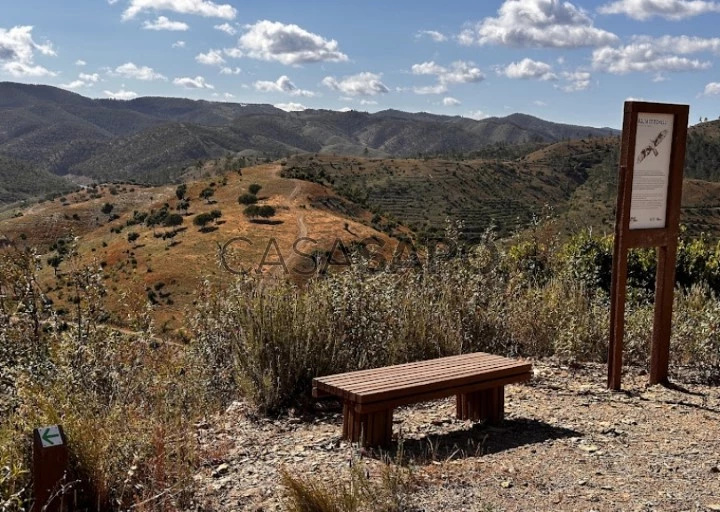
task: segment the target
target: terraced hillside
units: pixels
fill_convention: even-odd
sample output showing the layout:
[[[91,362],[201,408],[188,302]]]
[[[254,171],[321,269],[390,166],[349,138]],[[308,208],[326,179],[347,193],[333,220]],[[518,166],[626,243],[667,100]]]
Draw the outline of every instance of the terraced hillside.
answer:
[[[481,158],[472,160],[424,159],[368,159],[319,155],[298,156],[288,160],[284,172],[286,176],[308,180],[333,187],[338,193],[376,212],[386,214],[408,226],[422,237],[442,232],[447,218],[464,220],[467,237],[472,239],[494,224],[502,235],[524,227],[534,214],[539,215],[550,205],[567,234],[587,227],[609,233],[613,230],[617,183],[617,164],[619,156],[619,139],[615,137],[595,137],[549,144],[492,145],[476,154]],[[681,221],[694,236],[703,233],[713,238],[720,238],[720,120],[690,127]]]
[[[442,233],[447,218],[464,220],[465,234],[471,239],[480,236],[489,226],[496,226],[501,234],[507,234],[528,223],[533,214],[540,213],[546,205],[564,204],[575,190],[587,179],[587,171],[583,167],[565,168],[558,171],[546,164],[521,161],[480,160],[458,161],[435,159],[384,160],[319,156],[298,156],[288,160],[283,172],[284,176],[303,179],[333,187],[339,194],[376,212],[385,214],[401,222],[422,236],[430,236]]]

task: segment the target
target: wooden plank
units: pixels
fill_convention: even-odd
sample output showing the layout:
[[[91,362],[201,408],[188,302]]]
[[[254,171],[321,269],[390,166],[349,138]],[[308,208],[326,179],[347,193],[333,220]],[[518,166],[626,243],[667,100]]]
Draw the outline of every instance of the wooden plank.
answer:
[[[429,370],[424,373],[408,375],[399,375],[380,380],[358,382],[339,386],[318,380],[313,383],[316,390],[352,399],[362,394],[376,389],[397,387],[409,383],[422,383],[443,381],[449,378],[457,377],[462,375],[490,373],[497,371],[511,370],[516,373],[530,371],[531,364],[512,361],[513,364],[504,364],[494,361],[485,361],[457,367],[444,368],[436,371]],[[491,374],[488,378],[493,378]]]
[[[369,389],[378,388],[388,385],[393,386],[400,383],[407,382],[422,382],[437,378],[441,379],[448,376],[458,375],[469,371],[482,372],[511,368],[517,369],[521,371],[525,371],[529,370],[529,364],[525,363],[518,363],[511,365],[503,364],[502,362],[490,361],[480,362],[476,362],[442,368],[434,369],[429,368],[423,372],[408,374],[400,373],[396,375],[390,375],[376,379],[370,379],[349,383],[344,383],[339,385],[334,382],[322,382],[324,388],[337,388],[347,391],[359,393]]]
[[[369,413],[375,411],[399,407],[405,405],[437,399],[458,394],[467,393],[526,381],[531,379],[533,373],[529,372],[524,374],[513,375],[493,380],[433,390],[374,403],[355,403],[355,411],[359,413]]]
[[[359,382],[375,381],[393,378],[398,375],[426,375],[433,372],[438,372],[448,368],[458,368],[480,364],[484,364],[491,360],[483,358],[475,358],[466,360],[444,361],[441,363],[419,367],[415,367],[407,368],[403,367],[393,368],[392,371],[387,371],[387,368],[379,368],[375,370],[364,370],[357,372],[357,375],[347,374],[332,375],[324,377],[318,377],[313,380],[314,383],[321,383],[340,387],[349,386]],[[501,360],[493,360],[498,362]]]
[[[490,374],[484,374],[470,373],[458,376],[454,378],[422,383],[415,383],[377,392],[372,392],[364,394],[351,394],[355,402],[360,403],[367,403],[388,400],[404,396],[410,394],[415,394],[442,388],[451,388],[475,383],[482,381],[492,380],[519,374],[524,374],[524,372],[519,372],[515,369],[503,369],[505,370],[495,371]]]
[[[322,380],[331,378],[340,380],[344,378],[352,379],[366,375],[377,375],[385,373],[394,373],[400,370],[409,370],[415,368],[426,368],[430,366],[438,366],[447,363],[457,363],[466,360],[479,360],[488,359],[511,360],[500,356],[477,352],[479,353],[472,353],[419,361],[414,362],[376,368],[365,369],[319,377],[315,379]]]
[[[493,363],[488,363],[481,365],[474,365],[452,369],[447,369],[441,372],[436,372],[425,375],[399,376],[395,379],[386,381],[372,382],[365,383],[345,389],[351,393],[358,396],[380,391],[387,390],[396,389],[400,387],[411,385],[421,385],[426,383],[439,382],[468,375],[475,375],[479,376],[484,375],[491,379],[495,373],[499,372],[508,371],[512,373],[522,373],[530,370],[529,365],[513,366],[498,365]]]
[[[401,377],[419,376],[447,372],[451,372],[455,370],[470,367],[481,367],[489,365],[509,367],[521,367],[529,364],[524,362],[492,359],[479,359],[468,361],[456,362],[444,365],[429,366],[421,369],[414,369],[410,370],[400,369],[390,373],[374,374],[364,375],[358,378],[341,380],[331,379],[319,379],[320,382],[341,387],[352,386],[359,383],[362,384],[369,382],[389,381]]]

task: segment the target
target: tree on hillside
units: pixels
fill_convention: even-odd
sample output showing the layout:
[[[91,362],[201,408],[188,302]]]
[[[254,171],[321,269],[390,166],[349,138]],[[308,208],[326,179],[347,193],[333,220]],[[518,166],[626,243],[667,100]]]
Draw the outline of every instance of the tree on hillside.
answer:
[[[176,189],[176,196],[179,200],[183,200],[187,191],[187,185],[185,184],[180,184]]]
[[[182,225],[184,221],[183,215],[178,214],[169,214],[164,220],[163,225],[166,227],[177,227]]]
[[[153,234],[155,234],[155,227],[164,223],[166,218],[168,217],[169,213],[166,207],[164,207],[159,210],[151,210],[145,221],[147,226],[153,228]]]
[[[246,207],[243,214],[252,219],[256,219],[254,218],[261,217],[267,219],[275,215],[276,212],[274,207],[267,205],[257,206],[259,205],[251,205]]]
[[[210,202],[210,198],[215,194],[215,190],[210,187],[206,187],[208,188],[203,189],[200,194],[200,198],[205,199],[209,205]]]
[[[60,255],[56,254],[48,258],[47,262],[52,268],[53,266],[55,276],[57,276],[58,267],[63,260],[63,259]]]
[[[110,215],[114,209],[114,205],[110,203],[106,203],[101,207],[101,212],[106,215]]]
[[[257,203],[258,199],[256,195],[250,193],[246,193],[239,196],[238,201],[240,204],[245,205],[249,205]]]
[[[140,237],[139,233],[135,232],[131,232],[127,234],[127,239],[129,243],[133,245],[133,247],[135,247],[135,243],[139,238]]]
[[[207,225],[215,220],[212,214],[208,213],[201,213],[196,216],[193,220],[193,224],[199,227],[201,232],[205,232]]]
[[[254,183],[249,186],[248,190],[250,194],[257,195],[257,193],[261,190],[262,186],[256,183]]]
[[[177,208],[179,210],[183,211],[186,215],[190,205],[189,201],[185,199],[183,199],[178,203]]]

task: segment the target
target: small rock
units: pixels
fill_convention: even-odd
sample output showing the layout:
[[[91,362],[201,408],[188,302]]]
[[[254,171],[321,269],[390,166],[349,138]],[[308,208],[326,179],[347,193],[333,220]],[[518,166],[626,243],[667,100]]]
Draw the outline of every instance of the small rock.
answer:
[[[710,468],[711,473],[720,473],[720,466],[714,466]]]
[[[212,472],[212,477],[217,478],[227,473],[230,467],[228,463],[224,463],[219,466]]]
[[[513,485],[512,481],[504,481],[500,484],[502,488],[507,489],[513,487]]]

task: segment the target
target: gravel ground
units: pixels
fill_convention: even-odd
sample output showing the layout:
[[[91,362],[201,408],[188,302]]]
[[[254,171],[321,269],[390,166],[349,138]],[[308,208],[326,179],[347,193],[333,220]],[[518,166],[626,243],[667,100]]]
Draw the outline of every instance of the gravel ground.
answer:
[[[624,392],[614,393],[605,389],[606,366],[592,365],[572,368],[537,362],[531,383],[506,387],[506,422],[499,428],[455,420],[455,398],[421,404],[396,410],[394,432],[402,438],[402,458],[412,470],[414,484],[408,498],[410,511],[581,510],[587,511],[720,510],[720,388],[680,383],[676,388],[648,387],[645,372],[630,370],[624,377]],[[242,403],[234,403],[223,415],[198,426],[198,435],[207,464],[195,477],[202,491],[197,496],[197,510],[283,510],[283,494],[277,471],[283,467],[295,476],[331,479],[346,476],[352,460],[363,459],[369,479],[377,479],[384,460],[398,460],[397,445],[386,454],[366,453],[340,439],[342,417],[336,404],[328,402],[311,415],[283,417],[277,420],[254,419]]]

